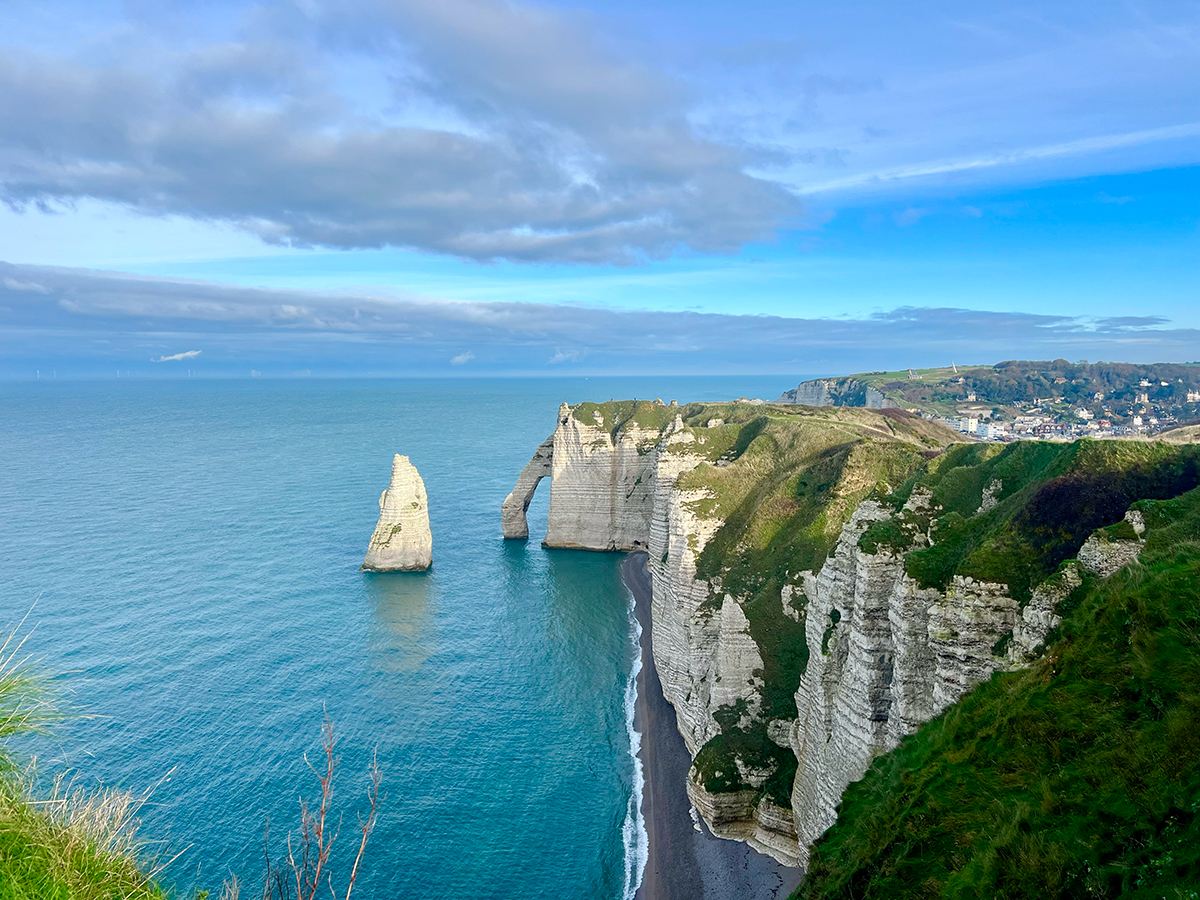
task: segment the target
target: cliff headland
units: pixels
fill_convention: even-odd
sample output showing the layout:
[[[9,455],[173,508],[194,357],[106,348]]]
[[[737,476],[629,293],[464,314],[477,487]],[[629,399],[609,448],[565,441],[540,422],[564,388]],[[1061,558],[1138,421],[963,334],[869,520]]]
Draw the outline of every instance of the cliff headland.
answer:
[[[902,409],[736,403],[671,406],[645,400],[562,406],[554,432],[540,447],[506,504],[505,535],[522,531],[525,508],[540,477],[552,478],[547,545],[606,550],[646,549],[652,582],[651,627],[655,668],[693,763],[687,777],[688,799],[714,834],[745,841],[787,865],[809,865],[814,845],[837,820],[845,791],[911,736],[996,678],[1043,666],[1081,592],[1120,575],[1148,544],[1147,505],[1195,495],[1200,479],[1200,449],[1194,445],[1119,441],[963,443],[955,431]]]
[[[1043,361],[1011,360],[989,366],[953,365],[944,368],[879,371],[805,381],[782,395],[777,402],[791,404],[905,409],[939,422],[973,438],[1004,441],[1026,438],[1064,440],[1082,437],[1124,437],[1157,436],[1200,419],[1200,363],[1133,364],[1058,360]]]

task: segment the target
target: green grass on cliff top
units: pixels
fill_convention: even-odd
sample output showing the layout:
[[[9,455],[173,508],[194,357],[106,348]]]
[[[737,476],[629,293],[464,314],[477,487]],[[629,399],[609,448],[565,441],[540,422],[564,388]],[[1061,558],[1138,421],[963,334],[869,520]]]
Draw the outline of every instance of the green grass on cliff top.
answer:
[[[844,795],[836,825],[815,845],[807,879],[794,897],[896,900],[900,898],[1200,898],[1200,492],[1199,488],[1173,500],[1139,502],[1150,526],[1141,559],[1107,579],[1090,578],[1063,604],[1064,621],[1046,656],[1029,669],[994,677],[883,756]]]

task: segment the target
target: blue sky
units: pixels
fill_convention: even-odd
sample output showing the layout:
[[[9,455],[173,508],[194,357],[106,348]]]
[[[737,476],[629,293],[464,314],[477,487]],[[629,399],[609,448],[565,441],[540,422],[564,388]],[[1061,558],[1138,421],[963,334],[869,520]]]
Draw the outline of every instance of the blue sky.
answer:
[[[1200,6],[1195,3],[919,4],[672,3],[538,4],[459,0],[323,3],[16,3],[0,8],[0,377],[26,377],[41,368],[87,376],[123,369],[149,376],[199,374],[546,374],[558,372],[819,372],[1013,357],[1200,360],[1200,73]]]

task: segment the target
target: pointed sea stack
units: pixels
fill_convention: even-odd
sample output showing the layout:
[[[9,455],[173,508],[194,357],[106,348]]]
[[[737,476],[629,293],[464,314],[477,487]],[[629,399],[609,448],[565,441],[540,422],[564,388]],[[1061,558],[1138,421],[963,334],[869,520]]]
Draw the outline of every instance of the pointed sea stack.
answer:
[[[365,560],[361,568],[370,571],[426,571],[432,564],[432,541],[429,523],[427,497],[423,480],[407,456],[395,454],[389,486],[381,495],[379,500],[380,514],[378,523],[370,540]]]

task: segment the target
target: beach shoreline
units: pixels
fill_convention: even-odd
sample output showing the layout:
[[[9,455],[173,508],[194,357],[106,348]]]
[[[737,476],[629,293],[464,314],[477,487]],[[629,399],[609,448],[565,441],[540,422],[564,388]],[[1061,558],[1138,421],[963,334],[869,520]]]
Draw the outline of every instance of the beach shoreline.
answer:
[[[634,727],[641,735],[641,755],[644,779],[642,808],[648,840],[647,859],[637,900],[784,900],[800,882],[802,870],[786,867],[740,842],[716,838],[701,824],[694,826],[685,787],[691,759],[677,725],[674,707],[665,699],[653,657],[650,607],[652,590],[645,551],[628,554],[621,564],[622,580],[635,599],[635,614],[642,628],[641,647],[642,663],[635,706]]]

